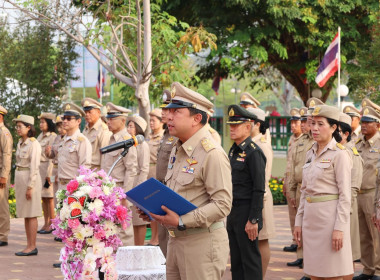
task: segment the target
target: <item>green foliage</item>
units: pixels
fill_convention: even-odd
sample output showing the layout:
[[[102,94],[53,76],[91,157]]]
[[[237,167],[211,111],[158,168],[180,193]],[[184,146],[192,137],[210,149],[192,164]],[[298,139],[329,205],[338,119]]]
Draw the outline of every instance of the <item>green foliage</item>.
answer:
[[[11,218],[15,218],[17,217],[16,212],[16,201],[14,185],[10,185],[12,186],[9,189],[9,195],[8,199],[10,215]]]
[[[283,193],[283,178],[275,177],[271,177],[270,182],[269,180],[269,185],[273,198],[273,203],[276,204],[284,204],[286,203],[286,199]]]

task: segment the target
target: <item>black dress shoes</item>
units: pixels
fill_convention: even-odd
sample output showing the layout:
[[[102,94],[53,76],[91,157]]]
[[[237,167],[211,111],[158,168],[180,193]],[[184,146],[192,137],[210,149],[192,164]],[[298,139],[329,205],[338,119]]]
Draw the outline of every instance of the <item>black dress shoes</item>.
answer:
[[[55,268],[60,268],[61,267],[61,263],[54,263],[53,266]]]
[[[292,244],[289,246],[285,246],[283,249],[283,251],[288,252],[296,252],[298,247],[298,245],[296,244]]]
[[[62,242],[62,239],[58,237],[54,237],[54,241],[58,242]]]
[[[354,279],[352,280],[369,280],[373,279],[373,276],[371,275],[361,274],[352,278]]]
[[[8,242],[0,241],[0,246],[8,246]]]
[[[308,277],[304,276],[299,280],[312,280]]]
[[[46,230],[42,230],[37,233],[41,234],[48,234],[52,233],[53,229],[47,231]]]
[[[288,261],[287,266],[295,266],[293,267],[298,266],[299,268],[303,268],[303,259],[301,258],[293,262],[289,262]]]
[[[22,252],[22,251],[15,253],[16,256],[31,256],[36,255],[38,254],[38,250],[36,247],[35,249],[27,253]]]
[[[361,262],[360,259],[357,259],[353,261],[356,263],[360,263]]]

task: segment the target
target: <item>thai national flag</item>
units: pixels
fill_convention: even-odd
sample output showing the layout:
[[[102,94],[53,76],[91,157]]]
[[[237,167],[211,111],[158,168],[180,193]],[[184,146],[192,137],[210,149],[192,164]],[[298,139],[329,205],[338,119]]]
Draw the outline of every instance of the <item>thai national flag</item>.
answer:
[[[323,87],[330,77],[333,76],[338,69],[340,61],[339,60],[339,52],[338,48],[339,38],[339,33],[337,33],[332,42],[327,49],[324,56],[322,61],[318,69],[317,74],[316,80],[315,80],[319,87]]]
[[[96,92],[99,99],[102,95],[103,95],[105,83],[105,78],[106,72],[105,72],[103,67],[101,67],[103,71],[101,72],[99,69],[98,76],[96,87]]]

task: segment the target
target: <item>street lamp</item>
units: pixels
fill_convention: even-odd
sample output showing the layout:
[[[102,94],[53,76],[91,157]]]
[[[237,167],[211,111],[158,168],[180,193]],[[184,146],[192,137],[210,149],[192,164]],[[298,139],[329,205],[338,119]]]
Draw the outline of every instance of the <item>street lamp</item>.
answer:
[[[348,95],[349,91],[348,87],[346,85],[342,84],[340,85],[339,86],[337,90],[340,97],[341,105],[343,102],[344,98]]]
[[[237,94],[241,92],[241,90],[237,88],[238,86],[238,84],[236,84],[235,88],[233,88],[231,89],[231,93],[234,93],[235,95],[235,104],[237,104]]]

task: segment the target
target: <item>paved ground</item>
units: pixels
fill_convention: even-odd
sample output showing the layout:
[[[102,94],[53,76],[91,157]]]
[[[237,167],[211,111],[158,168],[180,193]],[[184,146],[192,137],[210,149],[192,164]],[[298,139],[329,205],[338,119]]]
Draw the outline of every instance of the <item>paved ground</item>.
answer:
[[[5,247],[0,247],[0,280],[23,280],[30,279],[41,280],[64,279],[59,269],[55,269],[51,266],[54,262],[58,262],[61,245],[53,240],[53,235],[38,235],[37,245],[39,250],[38,256],[24,257],[18,257],[13,254],[23,249],[25,245],[25,237],[23,219],[11,219],[11,232],[9,238],[9,246]],[[286,262],[295,260],[295,253],[287,253],[282,251],[283,247],[291,242],[291,238],[287,210],[287,206],[275,206],[275,214],[277,237],[270,241],[272,255],[267,274],[266,279],[275,279],[292,280],[299,279],[303,276],[301,268],[290,268],[286,266]],[[231,277],[229,269],[230,265],[228,264],[223,280],[230,280]],[[360,272],[362,268],[361,264],[356,264],[356,275]],[[42,225],[42,219],[39,219],[39,224]]]

